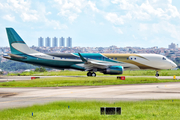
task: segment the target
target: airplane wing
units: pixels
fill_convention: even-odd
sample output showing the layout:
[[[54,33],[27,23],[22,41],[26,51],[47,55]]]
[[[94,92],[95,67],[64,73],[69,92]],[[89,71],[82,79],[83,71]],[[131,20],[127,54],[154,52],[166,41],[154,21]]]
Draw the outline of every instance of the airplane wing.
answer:
[[[110,65],[103,62],[97,62],[85,59],[80,53],[78,53],[81,59],[84,63],[84,66],[87,71],[92,70],[96,70],[97,68],[101,69],[105,69],[109,67]]]

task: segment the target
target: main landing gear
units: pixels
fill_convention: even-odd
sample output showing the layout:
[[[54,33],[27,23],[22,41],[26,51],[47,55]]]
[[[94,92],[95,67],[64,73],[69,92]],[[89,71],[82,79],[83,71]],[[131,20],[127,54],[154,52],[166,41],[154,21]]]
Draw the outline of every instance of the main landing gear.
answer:
[[[89,71],[87,74],[87,76],[89,76],[96,77],[96,73],[94,72]]]
[[[157,70],[155,76],[158,77],[159,77],[159,74]]]

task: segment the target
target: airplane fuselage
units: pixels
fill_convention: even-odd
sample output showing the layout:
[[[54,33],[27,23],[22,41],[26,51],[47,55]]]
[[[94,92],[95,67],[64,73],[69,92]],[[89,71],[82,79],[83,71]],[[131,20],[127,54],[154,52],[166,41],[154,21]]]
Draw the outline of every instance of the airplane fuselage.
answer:
[[[5,58],[17,61],[33,64],[35,65],[49,67],[59,69],[75,69],[85,71],[89,71],[86,76],[96,76],[95,71],[99,71],[105,74],[122,74],[124,70],[128,69],[132,70],[141,69],[152,69],[157,71],[155,76],[159,76],[158,71],[158,70],[165,69],[171,69],[177,67],[177,65],[173,62],[164,56],[163,55],[153,54],[124,54],[96,53],[59,53],[47,54],[36,51],[28,47],[26,44],[13,28],[6,28],[7,34],[9,40],[9,44],[11,49],[11,53],[3,57]]]
[[[95,53],[81,53],[82,56],[88,60],[92,61],[92,62],[105,64],[108,66],[123,66],[125,70],[130,70],[147,69],[158,70],[167,69],[171,69],[177,66],[172,62],[172,61],[161,55],[155,54],[109,54],[103,53],[105,54]],[[78,53],[61,53],[55,54],[57,53],[52,54],[36,53],[32,54],[26,55],[28,54],[22,54],[18,56],[22,56],[26,59],[16,58],[12,57],[11,60],[15,60],[18,61],[42,66],[55,68],[60,69],[64,68],[65,69],[76,69],[84,71],[85,70],[84,65],[84,64],[78,55]]]

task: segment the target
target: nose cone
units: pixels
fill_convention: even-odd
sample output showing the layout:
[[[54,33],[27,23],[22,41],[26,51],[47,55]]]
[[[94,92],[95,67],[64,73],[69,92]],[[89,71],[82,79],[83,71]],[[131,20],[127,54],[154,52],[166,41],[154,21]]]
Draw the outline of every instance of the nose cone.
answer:
[[[178,66],[173,62],[171,62],[171,64],[172,68],[176,68]]]

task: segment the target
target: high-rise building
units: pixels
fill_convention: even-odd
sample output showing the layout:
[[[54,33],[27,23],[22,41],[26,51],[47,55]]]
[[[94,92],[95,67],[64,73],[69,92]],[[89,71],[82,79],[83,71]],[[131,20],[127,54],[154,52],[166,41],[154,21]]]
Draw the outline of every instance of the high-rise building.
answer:
[[[38,38],[38,47],[44,47],[44,41],[42,37]]]
[[[65,47],[65,40],[62,36],[59,40],[59,46],[61,47]]]
[[[68,37],[67,39],[67,43],[66,46],[71,48],[72,46],[72,38]]]
[[[174,49],[178,48],[178,44],[171,43],[171,45],[169,45],[169,49]]]
[[[48,36],[45,40],[46,47],[51,47],[51,40]]]
[[[52,40],[52,47],[58,47],[58,40],[55,36]]]

